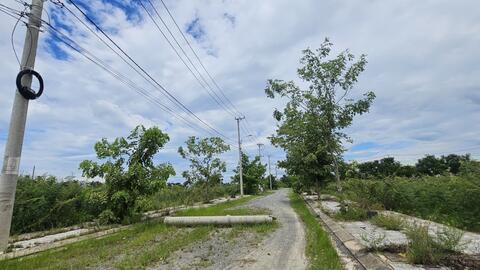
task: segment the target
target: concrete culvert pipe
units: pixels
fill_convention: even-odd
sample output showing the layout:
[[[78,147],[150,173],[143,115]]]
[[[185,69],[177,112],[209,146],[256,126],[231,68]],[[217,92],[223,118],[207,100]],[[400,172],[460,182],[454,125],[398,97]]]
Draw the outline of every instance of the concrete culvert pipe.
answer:
[[[265,215],[252,215],[250,216],[204,216],[174,217],[165,217],[164,222],[165,224],[178,225],[221,225],[244,224],[250,224],[271,223],[275,219],[271,216]]]

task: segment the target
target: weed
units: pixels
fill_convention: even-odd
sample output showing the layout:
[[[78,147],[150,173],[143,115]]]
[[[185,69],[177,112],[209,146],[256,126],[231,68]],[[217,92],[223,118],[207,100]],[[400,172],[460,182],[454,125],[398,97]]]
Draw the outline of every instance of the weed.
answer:
[[[367,210],[365,210],[365,209],[349,205],[341,208],[340,212],[334,215],[334,219],[335,218],[339,220],[350,221],[362,221],[368,219]]]
[[[370,220],[373,224],[386,229],[389,230],[394,230],[399,231],[405,228],[405,220],[402,218],[391,215],[380,215],[382,214],[374,216],[371,220]]]
[[[411,263],[415,263],[435,265],[446,258],[449,254],[457,252],[461,249],[460,241],[464,233],[454,228],[447,228],[437,231],[435,236],[430,235],[428,226],[419,226],[415,224],[407,229],[406,234],[409,241],[407,248],[407,258]]]
[[[460,252],[464,247],[467,243],[461,243],[461,239],[464,235],[463,231],[450,227],[444,227],[443,229],[438,231],[436,235],[436,241],[439,248],[445,251],[450,252]]]
[[[385,245],[384,241],[386,237],[385,233],[382,232],[378,233],[374,230],[373,233],[369,234],[366,233],[361,235],[362,240],[366,242],[368,245],[369,250],[374,251],[378,251],[382,250]]]
[[[407,249],[407,256],[408,260],[412,263],[421,264],[436,264],[442,259],[442,255],[438,251],[435,244],[434,239],[429,235],[427,226],[413,226],[407,229],[406,234],[409,241]]]

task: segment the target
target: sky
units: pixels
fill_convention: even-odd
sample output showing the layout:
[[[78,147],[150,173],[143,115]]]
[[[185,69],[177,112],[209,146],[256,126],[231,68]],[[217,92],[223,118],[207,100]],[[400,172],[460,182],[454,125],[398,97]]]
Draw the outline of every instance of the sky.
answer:
[[[473,0],[449,1],[445,0],[403,1],[365,0],[274,0],[256,1],[234,0],[212,1],[164,0],[174,18],[206,68],[232,103],[247,118],[241,125],[242,147],[251,158],[258,153],[257,143],[263,143],[263,162],[270,154],[273,174],[275,162],[285,157],[283,151],[270,145],[268,138],[277,128],[271,112],[285,105],[286,100],[267,99],[264,90],[268,78],[299,81],[296,74],[302,49],[317,48],[327,36],[334,45],[334,54],[348,48],[354,55],[367,54],[368,64],[353,92],[359,94],[373,90],[377,97],[369,113],[355,118],[353,125],[346,130],[354,142],[346,144],[345,160],[367,161],[389,156],[410,164],[426,154],[470,153],[476,158],[480,157],[480,41],[480,2]],[[20,171],[29,175],[34,165],[38,174],[49,174],[61,177],[82,175],[77,166],[83,159],[95,159],[93,145],[101,138],[111,139],[127,135],[136,125],[157,126],[170,135],[170,141],[156,157],[156,162],[170,162],[178,173],[171,181],[182,181],[180,174],[189,166],[176,152],[189,136],[212,136],[201,129],[194,129],[163,111],[133,90],[54,38],[48,31],[41,32],[35,69],[41,74],[45,82],[44,96],[30,103]],[[227,162],[226,181],[231,176],[239,158],[236,147],[237,129],[235,118],[215,102],[184,65],[137,1],[104,0],[100,1],[76,0],[81,8],[98,24],[139,64],[173,95],[200,118],[227,137],[233,149],[222,156]],[[184,117],[189,116],[177,108],[112,52],[68,12],[47,1],[43,17],[87,50]],[[0,12],[0,152],[4,150],[15,89],[15,79],[19,67],[13,52],[10,37],[15,20]],[[192,61],[203,72],[159,0],[152,0],[157,10]],[[14,36],[14,46],[21,54],[26,26],[19,24]],[[0,0],[3,5],[22,10],[21,4],[13,0]],[[155,14],[147,1],[143,1],[151,14]],[[168,36],[167,30],[160,24],[161,29]]]

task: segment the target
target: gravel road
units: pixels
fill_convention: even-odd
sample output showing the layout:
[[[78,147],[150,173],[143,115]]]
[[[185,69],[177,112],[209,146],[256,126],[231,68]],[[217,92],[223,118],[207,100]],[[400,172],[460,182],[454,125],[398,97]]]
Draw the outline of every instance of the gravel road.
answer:
[[[277,218],[279,226],[275,231],[264,234],[258,234],[251,230],[243,230],[233,238],[227,236],[232,232],[232,228],[224,227],[218,227],[211,233],[207,239],[177,251],[162,262],[147,268],[151,270],[196,269],[213,270],[227,269],[232,270],[246,269],[259,270],[271,269],[280,270],[304,270],[307,266],[307,260],[305,256],[305,234],[303,225],[290,205],[288,195],[289,189],[281,189],[270,195],[256,199],[240,207],[269,209],[272,215]]]
[[[225,269],[250,269],[254,270],[261,269],[273,269],[298,270],[307,268],[307,260],[305,254],[305,233],[303,225],[299,218],[290,205],[288,195],[289,189],[282,189],[277,191],[273,194],[250,202],[246,206],[254,207],[267,208],[271,210],[273,215],[280,224],[280,228],[273,233],[259,245],[255,250],[251,251],[242,258],[238,258]]]

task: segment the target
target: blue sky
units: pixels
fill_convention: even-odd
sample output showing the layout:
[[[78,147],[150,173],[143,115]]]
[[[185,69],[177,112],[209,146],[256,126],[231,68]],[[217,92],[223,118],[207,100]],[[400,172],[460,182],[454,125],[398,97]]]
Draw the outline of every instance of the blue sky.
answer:
[[[445,154],[469,152],[478,157],[480,152],[479,125],[474,124],[480,119],[480,48],[480,19],[478,15],[479,3],[473,0],[451,1],[364,1],[304,0],[300,1],[274,0],[257,2],[245,1],[182,1],[165,1],[200,58],[230,99],[248,119],[248,130],[242,128],[243,136],[253,132],[254,139],[244,138],[245,151],[252,156],[257,153],[257,143],[265,143],[264,155],[271,154],[273,162],[281,159],[284,152],[269,145],[267,137],[275,131],[275,122],[271,115],[274,108],[282,108],[286,100],[268,100],[263,91],[267,79],[298,80],[296,74],[302,49],[318,47],[326,36],[334,43],[336,52],[348,48],[356,55],[367,53],[369,62],[354,91],[353,96],[372,89],[378,96],[369,114],[358,117],[347,132],[353,140],[353,144],[346,143],[345,159],[363,161],[392,156],[408,164],[427,153]],[[59,42],[47,33],[41,33],[36,69],[44,76],[46,84],[45,95],[30,105],[21,169],[26,174],[35,165],[38,173],[47,173],[59,176],[80,175],[77,164],[84,159],[94,158],[93,145],[100,137],[113,138],[126,135],[135,125],[159,126],[173,138],[158,156],[158,161],[171,162],[179,173],[188,166],[175,151],[190,135],[203,136],[207,134],[194,130],[165,113]],[[77,0],[87,13],[111,35],[113,39],[179,99],[203,119],[235,141],[236,137],[236,124],[232,116],[219,106],[198,84],[135,1],[99,1]],[[46,7],[54,24],[85,48],[144,88],[154,90],[71,16],[47,1]],[[14,90],[13,79],[19,69],[10,46],[10,31],[16,21],[2,14],[0,28],[0,55],[4,64],[0,65],[0,82],[7,87],[0,88],[0,150],[4,149]],[[229,169],[228,178],[237,161],[237,152],[231,151],[224,155]],[[14,39],[18,52],[23,45],[24,27],[19,27]],[[155,0],[154,4],[171,29],[175,30],[161,3]],[[13,0],[4,0],[4,4],[20,9],[20,5]],[[187,50],[181,35],[176,37]]]

